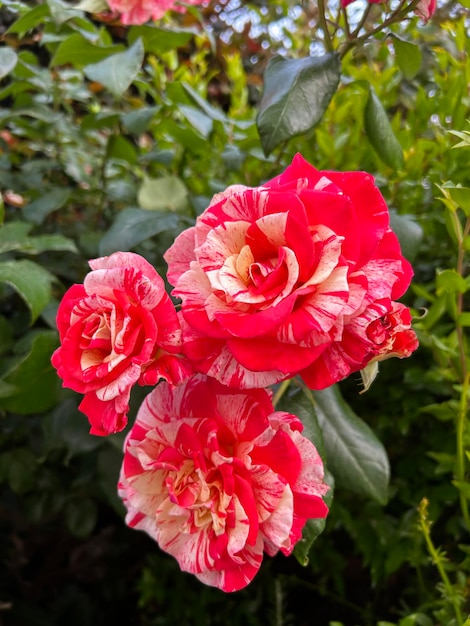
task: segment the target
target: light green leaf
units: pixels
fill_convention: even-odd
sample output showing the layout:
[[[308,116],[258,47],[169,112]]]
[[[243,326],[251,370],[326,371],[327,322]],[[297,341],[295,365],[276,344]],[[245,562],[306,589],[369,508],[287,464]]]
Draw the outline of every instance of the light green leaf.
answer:
[[[60,65],[70,64],[81,68],[87,65],[99,62],[117,53],[121,53],[125,50],[124,46],[120,44],[104,47],[100,47],[95,45],[79,33],[74,33],[61,42],[57,48],[50,64],[53,67]]]
[[[436,281],[436,294],[439,296],[448,293],[465,293],[469,288],[464,278],[456,270],[450,269],[437,272]]]
[[[6,283],[16,290],[23,299],[31,311],[32,322],[34,322],[48,303],[51,297],[51,283],[54,279],[54,276],[41,266],[29,260],[18,260],[14,261],[0,262],[0,282]]]
[[[99,13],[108,10],[108,6],[105,0],[81,0],[75,7],[76,9],[84,11],[91,13]]]
[[[465,213],[468,216],[470,216],[470,188],[464,187],[452,187],[448,186],[446,187],[452,199]]]
[[[8,47],[3,47],[5,48],[0,48],[0,80],[10,73],[15,67],[18,60],[18,56],[14,50]]]
[[[386,112],[373,87],[369,85],[368,97],[364,113],[364,125],[367,136],[378,156],[388,165],[396,170],[403,169],[404,165],[403,151],[393,131]]]
[[[51,16],[55,23],[55,24],[59,26],[65,22],[75,17],[79,17],[83,15],[80,11],[66,3],[61,0],[47,0],[47,4],[49,5]]]
[[[179,109],[190,123],[192,127],[206,139],[212,131],[213,127],[213,120],[208,116],[204,113],[198,109],[194,107],[186,105],[180,105]]]
[[[32,202],[23,207],[22,212],[25,219],[36,224],[41,224],[50,213],[63,207],[66,203],[70,195],[70,189],[58,187],[44,194]]]
[[[176,212],[184,210],[187,206],[188,200],[188,192],[186,186],[180,178],[175,176],[163,176],[165,177],[155,178],[146,177],[138,193],[138,202],[140,207],[147,210],[170,211]]]
[[[60,387],[60,382],[55,371],[52,366],[50,361],[52,353],[59,345],[58,337],[56,331],[42,331],[38,332],[32,332],[23,339],[22,352],[9,366],[8,372],[3,376],[4,382],[15,387],[15,392],[6,397],[0,399],[0,407],[10,412],[25,415],[43,412],[55,405]]]
[[[328,54],[323,56],[292,59],[276,56],[270,59],[264,77],[264,91],[257,120],[257,125],[265,155],[267,156],[281,143],[313,128],[322,118],[339,84],[340,72],[340,62],[337,54]]]
[[[364,388],[361,390],[360,394],[367,392],[370,387],[374,381],[378,373],[379,368],[377,360],[367,364],[366,367],[360,370],[361,377]]]
[[[336,484],[352,491],[372,498],[382,504],[386,504],[388,496],[387,492],[390,472],[388,458],[384,447],[367,424],[356,415],[342,397],[337,386],[333,386],[324,390],[312,392],[314,398],[317,417],[323,431],[326,453],[327,466],[334,476]]]
[[[102,84],[116,96],[120,96],[131,84],[136,77],[141,67],[144,56],[144,48],[140,37],[135,43],[124,52],[113,55],[97,63],[85,66],[84,72],[88,79]]]
[[[421,68],[422,60],[422,55],[419,46],[403,39],[394,34],[391,34],[397,62],[398,65],[405,78],[410,79],[414,78]]]
[[[114,223],[101,240],[99,248],[101,255],[109,255],[116,251],[129,251],[141,242],[161,232],[176,229],[178,224],[178,215],[160,212],[156,213],[138,209],[127,209],[119,213]]]

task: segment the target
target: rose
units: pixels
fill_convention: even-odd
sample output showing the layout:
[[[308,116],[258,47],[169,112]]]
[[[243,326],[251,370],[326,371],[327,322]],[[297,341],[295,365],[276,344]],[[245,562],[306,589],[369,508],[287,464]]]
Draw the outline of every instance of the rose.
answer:
[[[161,548],[174,556],[183,570],[195,574],[202,582],[229,591],[239,590],[251,581],[260,567],[264,550],[271,556],[279,551],[289,556],[300,537],[306,520],[310,518],[324,518],[329,510],[321,498],[329,488],[323,481],[323,464],[315,446],[301,434],[302,425],[296,416],[274,410],[268,392],[261,389],[247,391],[231,390],[212,379],[197,375],[176,388],[162,382],[147,396],[127,437],[119,484],[119,493],[127,509],[126,523],[131,527],[144,530],[159,543]]]
[[[388,208],[371,176],[362,172],[319,172],[298,154],[285,172],[258,188],[235,186],[216,196],[198,219],[195,226],[183,232],[166,254],[169,281],[175,286],[173,293],[182,299],[184,348],[197,370],[212,376],[228,385],[241,388],[262,387],[300,373],[312,388],[323,388],[362,368],[376,354],[369,340],[354,343],[355,327],[370,308],[380,301],[381,317],[393,311],[393,300],[401,296],[409,284],[412,274],[410,265],[402,256],[397,238],[390,229]],[[330,369],[323,376],[323,359]]]
[[[419,16],[426,23],[433,15],[436,9],[437,4],[436,0],[420,0],[417,5],[415,9],[415,14]]]
[[[156,20],[161,19],[165,13],[171,10],[179,12],[184,12],[186,8],[174,0],[106,0],[110,9],[121,14],[121,22],[126,25],[138,25],[143,24],[151,19]],[[199,4],[204,0],[185,0],[184,4],[195,5]]]
[[[181,330],[175,309],[165,290],[164,283],[153,267],[141,256],[127,252],[117,252],[109,256],[89,261],[92,271],[85,278],[83,285],[74,284],[65,294],[58,309],[57,322],[61,344],[51,358],[65,386],[85,395],[79,407],[89,418],[92,434],[104,435],[122,430],[126,424],[130,390],[135,383],[154,385],[161,376],[176,384],[187,375],[188,366],[175,355],[181,351]]]

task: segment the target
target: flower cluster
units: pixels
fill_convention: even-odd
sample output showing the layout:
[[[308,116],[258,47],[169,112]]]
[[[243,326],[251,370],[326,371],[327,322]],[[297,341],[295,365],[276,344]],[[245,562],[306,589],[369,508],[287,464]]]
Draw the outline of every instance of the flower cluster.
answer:
[[[130,391],[134,384],[158,386],[147,396],[126,439],[119,492],[127,508],[127,524],[146,531],[187,570],[206,583],[231,592],[247,585],[260,567],[263,554],[291,553],[307,520],[326,517],[328,510],[322,498],[329,488],[324,481],[322,461],[313,442],[302,434],[302,424],[295,415],[275,410],[267,386],[299,375],[310,389],[322,389],[382,359],[408,356],[418,347],[408,308],[396,301],[408,287],[413,273],[389,224],[389,211],[371,176],[360,172],[320,172],[298,155],[282,174],[255,189],[236,185],[217,195],[193,226],[182,232],[167,252],[168,279],[181,303],[179,312],[165,291],[163,280],[146,260],[136,254],[120,252],[92,261],[83,285],[73,285],[62,299],[57,318],[61,344],[51,359],[65,385],[85,395],[79,408],[88,416],[93,434],[104,435],[122,430],[126,425]]]
[[[185,5],[196,5],[201,4],[204,0],[185,0],[183,4],[175,0],[105,0],[110,10],[119,14],[121,23],[125,25],[139,25],[145,23],[151,19],[156,20],[160,19],[169,11],[175,11],[181,13],[185,11]]]

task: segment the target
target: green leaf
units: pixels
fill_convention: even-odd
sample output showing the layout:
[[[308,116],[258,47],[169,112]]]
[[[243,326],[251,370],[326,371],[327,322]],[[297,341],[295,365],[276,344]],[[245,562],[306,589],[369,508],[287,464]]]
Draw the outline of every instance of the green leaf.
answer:
[[[105,0],[81,0],[75,7],[76,9],[92,13],[99,13],[108,10],[108,6]]]
[[[386,112],[373,87],[369,85],[368,97],[364,113],[364,125],[366,134],[375,151],[384,163],[396,170],[403,169],[404,165],[403,151],[393,131]]]
[[[15,67],[18,60],[18,56],[14,50],[8,47],[0,48],[0,80],[10,73]]]
[[[17,390],[15,386],[5,382],[2,380],[0,380],[0,399],[8,397],[14,394]]]
[[[147,107],[124,113],[121,116],[122,123],[129,132],[138,135],[140,135],[146,131],[149,125],[161,107],[157,107]]]
[[[11,251],[20,251],[29,254],[39,254],[46,251],[64,251],[77,252],[77,249],[73,241],[61,235],[42,235],[35,237],[29,237],[28,234],[33,225],[23,222],[10,222],[0,228],[0,254]]]
[[[301,565],[305,567],[309,564],[309,559],[308,555],[314,542],[323,531],[325,527],[327,518],[320,519],[308,519],[302,531],[302,537],[297,543],[294,548],[293,554]],[[329,491],[324,495],[323,499],[330,509],[333,500],[334,492],[334,479],[332,474],[325,469],[325,481],[330,487]]]
[[[450,269],[438,272],[436,278],[436,294],[439,296],[446,293],[464,293],[468,290],[468,286],[465,280],[456,270]]]
[[[62,0],[47,0],[47,4],[49,5],[51,16],[55,23],[55,24],[59,26],[65,22],[75,17],[79,17],[83,15],[80,11],[66,3]]]
[[[448,191],[452,199],[463,210],[467,216],[470,216],[470,188],[464,187],[451,187],[447,186],[446,188]]]
[[[393,210],[390,210],[390,226],[399,239],[400,244],[403,255],[411,262],[414,260],[419,250],[423,235],[423,230],[419,224],[415,221],[411,215],[400,215]]]
[[[422,60],[422,55],[419,46],[403,39],[394,34],[391,34],[397,62],[398,65],[405,78],[410,79],[414,78],[421,68]]]
[[[326,453],[327,466],[333,474],[337,484],[354,492],[370,497],[384,505],[387,501],[387,492],[390,472],[388,458],[384,447],[367,424],[356,415],[342,397],[337,386],[334,385],[328,389],[312,392],[315,403],[315,408],[318,420],[323,431]]]
[[[74,33],[61,42],[57,48],[53,57],[50,63],[51,67],[60,65],[71,64],[76,67],[83,67],[90,64],[96,63],[113,55],[125,51],[125,47],[120,44],[104,47],[100,47],[95,45],[79,33]]]
[[[150,52],[154,54],[163,54],[167,52],[186,45],[194,36],[194,32],[189,30],[177,29],[167,29],[143,25],[141,26],[132,26],[129,32],[128,38],[129,43],[133,43],[137,38],[141,37],[143,41],[146,52]]]
[[[60,188],[58,187],[42,195],[37,199],[25,206],[22,210],[23,215],[25,219],[36,224],[40,225],[50,213],[63,207],[69,198],[70,194],[70,190],[66,188]]]
[[[264,91],[257,119],[257,125],[265,155],[267,156],[281,143],[313,128],[322,118],[338,86],[340,77],[340,60],[337,54],[328,54],[320,57],[310,57],[298,59],[289,59],[279,56],[271,57],[264,75]]]
[[[9,371],[3,376],[4,382],[15,387],[15,392],[7,397],[0,399],[0,407],[8,411],[22,415],[35,414],[48,410],[56,403],[59,390],[59,380],[50,362],[52,353],[59,345],[58,337],[56,331],[40,331],[31,333],[23,338],[23,342],[20,346],[23,352],[9,365]]]
[[[177,228],[178,222],[178,215],[160,212],[156,213],[138,209],[126,209],[119,214],[111,227],[103,237],[100,243],[99,251],[101,255],[108,255],[116,251],[129,251],[141,242],[150,238],[159,233]]]
[[[11,222],[0,227],[0,254],[10,251],[21,249],[27,239],[28,234],[32,227],[32,225],[22,222]]]
[[[68,502],[65,508],[65,522],[67,527],[73,535],[82,538],[88,537],[93,530],[97,522],[98,512],[96,505],[90,498],[82,498],[78,499],[74,499]]]
[[[302,435],[309,439],[315,446],[323,459],[325,454],[323,437],[323,433],[318,422],[312,395],[309,390],[296,389],[292,390],[290,388],[288,393],[282,397],[275,409],[282,410],[295,415],[300,419],[304,427]],[[306,522],[302,532],[302,538],[296,545],[294,549],[294,554],[301,565],[305,566],[309,563],[308,554],[315,539],[323,532],[326,522],[326,518],[321,519],[311,519]],[[327,471],[325,471],[325,482],[330,485],[330,489],[325,496],[324,500],[329,508],[333,500],[334,486],[334,477]]]
[[[281,410],[296,415],[301,421],[304,427],[302,434],[306,437],[314,444],[323,460],[325,456],[325,451],[323,437],[323,433],[317,418],[314,401],[310,391],[296,388],[298,389],[289,390],[288,394],[284,395],[276,406],[276,410]]]
[[[54,409],[46,436],[48,440],[56,441],[67,448],[68,458],[86,453],[95,450],[103,444],[103,439],[98,437],[91,436],[89,432],[90,426],[86,416],[78,410],[76,400],[70,397]]]
[[[141,67],[144,57],[144,47],[140,37],[135,43],[124,52],[113,55],[97,63],[85,66],[84,71],[86,77],[90,80],[100,83],[115,95],[120,96],[131,84],[136,77]]]
[[[138,202],[140,207],[147,210],[168,211],[182,211],[187,207],[188,199],[188,192],[186,186],[180,178],[175,176],[163,176],[165,177],[155,178],[145,177],[142,185],[138,193]]]
[[[23,299],[31,311],[32,322],[34,322],[48,303],[51,297],[51,283],[54,279],[54,276],[41,266],[29,260],[15,260],[0,263],[0,282],[6,283],[16,290]]]
[[[10,34],[16,33],[22,36],[30,30],[43,23],[45,17],[49,15],[49,7],[45,4],[40,4],[26,13],[17,20],[8,28],[7,33]]]

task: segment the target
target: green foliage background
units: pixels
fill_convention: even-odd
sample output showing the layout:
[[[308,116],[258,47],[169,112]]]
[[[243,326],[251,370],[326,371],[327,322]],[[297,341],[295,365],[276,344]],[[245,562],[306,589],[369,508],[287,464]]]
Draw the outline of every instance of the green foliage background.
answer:
[[[469,432],[466,413],[468,401],[468,268],[470,196],[469,141],[470,96],[469,21],[463,4],[444,3],[426,27],[412,18],[366,39],[352,49],[312,65],[307,53],[322,54],[324,38],[315,25],[316,7],[258,2],[242,10],[220,5],[169,17],[155,25],[126,27],[74,9],[62,0],[32,3],[4,0],[0,5],[0,166],[0,417],[0,624],[27,626],[96,626],[126,622],[140,626],[181,625],[411,625],[462,624],[469,611],[470,553],[468,503]],[[89,436],[87,420],[77,411],[78,395],[61,387],[49,359],[58,342],[54,313],[65,290],[87,273],[87,259],[129,249],[144,255],[164,275],[163,254],[180,231],[193,223],[215,193],[232,184],[257,185],[280,172],[298,151],[319,169],[364,170],[373,173],[390,207],[393,227],[415,269],[415,281],[404,301],[412,308],[422,347],[410,360],[384,362],[372,388],[363,396],[356,376],[339,385],[346,405],[335,390],[316,397],[316,426],[325,434],[327,462],[336,478],[335,497],[325,530],[310,550],[301,548],[298,558],[266,558],[259,575],[247,589],[231,596],[203,586],[186,574],[146,536],[126,528],[116,490],[124,434],[102,439]],[[325,75],[329,92],[295,123],[262,100],[263,76],[278,98],[296,99],[295,88],[278,80],[286,65],[301,81]],[[388,453],[391,480],[367,470],[368,454],[382,454],[378,439]],[[313,414],[301,390],[293,386],[282,399],[285,408]],[[367,422],[366,447],[359,445],[354,412]],[[330,457],[335,435],[347,444],[345,456]],[[349,474],[348,458],[360,458],[362,474]],[[136,389],[132,399],[132,420],[146,390]],[[265,69],[276,50],[283,56]]]

